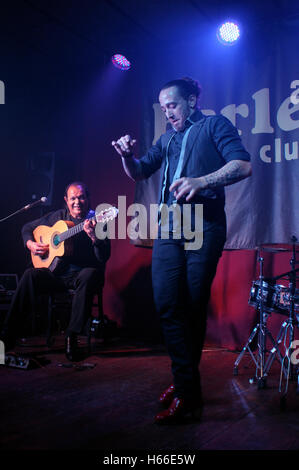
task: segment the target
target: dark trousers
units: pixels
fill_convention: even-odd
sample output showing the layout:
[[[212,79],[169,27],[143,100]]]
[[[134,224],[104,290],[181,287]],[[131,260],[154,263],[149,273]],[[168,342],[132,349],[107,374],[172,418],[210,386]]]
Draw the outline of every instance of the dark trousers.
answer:
[[[201,400],[201,390],[199,364],[205,336],[207,311],[211,285],[216,272],[217,264],[222,252],[226,235],[213,232],[205,232],[201,249],[195,250],[184,250],[184,240],[167,240],[157,239],[154,243],[152,265],[152,276],[154,299],[157,310],[160,315],[165,342],[171,360],[175,389],[175,393],[177,397],[197,402]]]
[[[19,283],[5,320],[3,330],[7,336],[18,338],[21,334],[26,319],[28,315],[34,313],[37,294],[51,294],[55,292],[64,292],[68,289],[74,289],[75,291],[73,298],[71,316],[69,324],[66,333],[68,334],[72,333],[79,334],[81,333],[91,313],[94,294],[99,292],[102,288],[104,283],[104,273],[94,268],[84,268],[78,272],[74,273],[66,278],[58,277],[49,270],[45,268],[38,269],[32,268],[28,268],[24,273]]]

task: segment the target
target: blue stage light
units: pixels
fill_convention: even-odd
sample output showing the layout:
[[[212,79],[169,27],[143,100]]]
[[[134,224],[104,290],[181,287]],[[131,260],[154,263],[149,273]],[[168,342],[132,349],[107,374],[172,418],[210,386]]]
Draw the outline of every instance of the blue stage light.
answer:
[[[129,60],[124,56],[120,54],[114,54],[111,59],[114,66],[119,69],[125,71],[129,70],[131,66],[131,64]]]
[[[239,27],[236,23],[229,21],[228,21],[224,23],[218,28],[217,35],[218,39],[222,44],[227,45],[232,45],[236,43],[240,36],[240,31]]]

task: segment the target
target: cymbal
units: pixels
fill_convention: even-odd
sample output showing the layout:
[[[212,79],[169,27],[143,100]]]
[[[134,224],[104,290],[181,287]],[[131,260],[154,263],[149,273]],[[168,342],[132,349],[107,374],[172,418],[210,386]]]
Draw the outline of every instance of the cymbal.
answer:
[[[277,248],[273,247],[259,246],[258,249],[263,251],[273,253],[286,252],[290,252],[293,250],[291,249],[286,248],[278,247]]]
[[[293,245],[289,245],[281,247],[274,244],[268,244],[270,245],[265,244],[257,247],[256,249],[259,250],[272,253],[288,252],[292,252],[293,250]],[[295,251],[297,252],[299,251],[299,247],[296,246]],[[298,243],[295,243],[295,245],[298,245]]]

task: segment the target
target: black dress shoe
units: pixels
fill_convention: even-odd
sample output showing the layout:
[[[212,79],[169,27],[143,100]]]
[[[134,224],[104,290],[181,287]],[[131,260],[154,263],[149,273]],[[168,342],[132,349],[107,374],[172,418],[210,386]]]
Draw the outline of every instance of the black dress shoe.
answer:
[[[78,352],[77,337],[76,335],[72,334],[65,337],[65,353],[68,360],[72,361],[76,361]]]
[[[198,421],[201,417],[203,406],[201,402],[197,404],[191,404],[184,399],[175,397],[167,410],[164,410],[156,415],[154,421],[157,424],[177,424],[185,422],[189,420],[194,420]]]
[[[172,384],[160,395],[159,400],[158,400],[160,404],[167,408],[169,407],[172,402],[174,398],[174,385]]]

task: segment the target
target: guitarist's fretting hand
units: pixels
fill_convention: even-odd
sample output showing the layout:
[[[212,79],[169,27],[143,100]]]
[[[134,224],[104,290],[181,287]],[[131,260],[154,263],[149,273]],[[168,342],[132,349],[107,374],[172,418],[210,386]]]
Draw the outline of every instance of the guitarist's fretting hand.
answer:
[[[33,240],[28,240],[26,244],[27,248],[31,251],[33,255],[38,255],[42,257],[48,255],[49,251],[49,245],[32,241]]]
[[[97,239],[96,235],[95,234],[96,221],[91,219],[86,219],[88,220],[85,220],[83,228],[87,235],[89,236],[93,243],[95,243]]]

